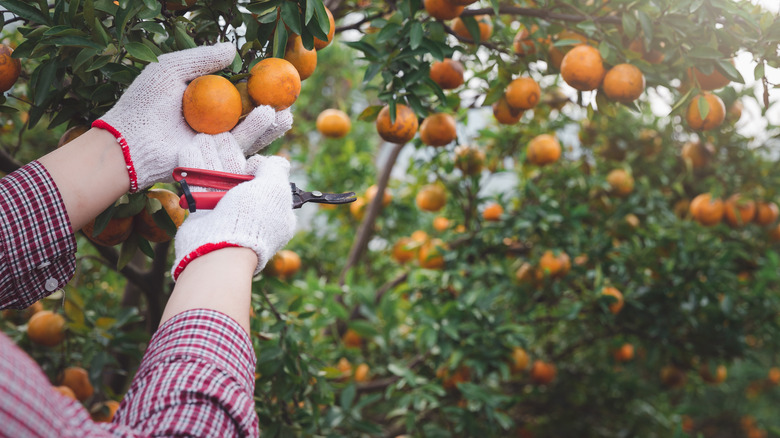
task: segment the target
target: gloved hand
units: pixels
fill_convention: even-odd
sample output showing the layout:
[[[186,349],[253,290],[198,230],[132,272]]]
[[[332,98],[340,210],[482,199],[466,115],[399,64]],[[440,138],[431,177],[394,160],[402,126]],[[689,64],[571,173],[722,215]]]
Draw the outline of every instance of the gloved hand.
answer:
[[[293,236],[296,222],[292,209],[293,198],[289,180],[289,161],[280,157],[254,156],[247,160],[235,137],[229,133],[213,135],[198,134],[192,144],[180,151],[179,166],[255,175],[253,180],[242,183],[228,191],[213,210],[200,210],[193,213],[187,218],[177,232],[175,240],[175,262],[171,271],[175,280],[191,260],[215,250],[232,246],[251,248],[258,255],[258,264],[254,274],[259,273],[274,254],[284,246]],[[190,186],[194,192],[205,190],[196,186]]]
[[[235,47],[230,43],[222,43],[211,46],[205,46],[162,55],[157,63],[149,64],[128,88],[113,108],[100,119],[93,123],[93,127],[105,129],[114,135],[122,148],[130,179],[130,191],[134,192],[162,181],[171,181],[171,174],[177,163],[178,155],[183,146],[191,143],[196,134],[187,124],[182,113],[182,96],[190,80],[223,69],[232,63],[236,53]],[[250,113],[254,120],[249,126],[246,120],[232,130],[236,142],[246,154],[255,153],[289,130],[292,124],[292,117],[288,109],[278,113],[268,106],[260,106]]]

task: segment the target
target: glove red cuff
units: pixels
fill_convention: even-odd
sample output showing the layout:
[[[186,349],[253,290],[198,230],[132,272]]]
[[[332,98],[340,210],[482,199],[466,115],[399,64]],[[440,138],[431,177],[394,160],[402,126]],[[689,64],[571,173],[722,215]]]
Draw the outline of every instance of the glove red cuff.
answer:
[[[115,137],[121,148],[130,180],[130,192],[135,194],[139,189],[138,185],[137,174],[130,153],[129,147],[126,140],[122,134],[112,126],[103,120],[97,120],[90,125],[94,128],[103,129],[111,133]]]
[[[226,242],[220,242],[218,243],[209,243],[201,246],[184,257],[174,269],[173,274],[174,281],[176,281],[181,273],[189,263],[196,259],[196,258],[217,250],[229,247],[240,247],[240,245]]]

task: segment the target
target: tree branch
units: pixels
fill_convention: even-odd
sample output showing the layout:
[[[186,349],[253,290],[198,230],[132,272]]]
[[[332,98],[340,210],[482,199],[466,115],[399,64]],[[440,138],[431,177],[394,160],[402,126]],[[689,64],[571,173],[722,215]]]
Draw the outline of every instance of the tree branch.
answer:
[[[149,285],[148,280],[145,274],[129,264],[120,270],[117,270],[117,265],[119,254],[114,248],[94,244],[94,246],[98,252],[104,259],[103,261],[106,266],[122,274],[130,281],[137,285],[143,290],[147,289]]]
[[[553,12],[541,9],[524,8],[513,6],[500,6],[498,10],[499,15],[516,15],[540,18],[550,20],[577,22],[591,20],[591,18],[584,15],[566,14]],[[495,15],[495,10],[492,8],[482,8],[480,9],[465,9],[460,16]],[[614,24],[620,24],[623,20],[618,16],[604,16],[592,18],[594,22]]]
[[[377,192],[368,208],[368,211],[360,226],[346,263],[340,275],[339,282],[340,287],[344,285],[346,276],[349,270],[358,263],[372,235],[375,221],[381,209],[385,190],[387,186],[392,169],[404,144],[395,144],[386,162],[377,182]]]

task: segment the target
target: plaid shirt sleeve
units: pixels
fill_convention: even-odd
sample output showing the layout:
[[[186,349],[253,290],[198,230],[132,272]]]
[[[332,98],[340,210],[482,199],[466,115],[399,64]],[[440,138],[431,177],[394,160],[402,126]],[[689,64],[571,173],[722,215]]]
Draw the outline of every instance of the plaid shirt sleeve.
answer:
[[[23,308],[61,288],[70,280],[75,270],[76,242],[65,207],[58,190],[50,175],[40,163],[35,161],[0,179],[0,308]]]
[[[40,368],[5,335],[0,334],[0,427],[0,437],[49,437],[54,434],[65,437],[158,437],[179,436],[202,437],[259,437],[259,427],[253,401],[255,357],[250,338],[236,322],[227,316],[212,310],[198,309],[184,312],[167,321],[154,335],[130,389],[122,401],[112,423],[93,423],[82,405],[55,392]]]

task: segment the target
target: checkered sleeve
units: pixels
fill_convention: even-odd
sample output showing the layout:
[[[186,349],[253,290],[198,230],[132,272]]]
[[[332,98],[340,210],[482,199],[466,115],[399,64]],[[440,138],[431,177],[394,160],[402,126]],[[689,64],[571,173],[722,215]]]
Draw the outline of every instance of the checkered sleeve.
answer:
[[[41,164],[35,161],[0,179],[0,308],[24,308],[64,286],[71,278],[75,270],[76,242],[62,198],[52,178]]]
[[[221,437],[228,436],[259,437],[259,428],[253,398],[256,359],[250,338],[238,323],[222,313],[204,308],[182,312],[163,324],[153,337],[130,389],[124,398],[113,423],[153,436],[176,436]]]

